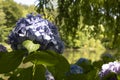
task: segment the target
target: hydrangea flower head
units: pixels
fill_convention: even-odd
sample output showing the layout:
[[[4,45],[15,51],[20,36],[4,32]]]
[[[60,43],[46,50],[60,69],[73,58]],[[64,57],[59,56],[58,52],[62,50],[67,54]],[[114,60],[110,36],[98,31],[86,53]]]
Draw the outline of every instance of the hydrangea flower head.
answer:
[[[90,71],[93,67],[92,66],[91,61],[85,58],[81,58],[74,64],[81,66],[83,69],[84,73],[86,73]]]
[[[82,66],[81,68],[80,66],[73,64],[75,65],[71,65],[70,68],[70,73],[73,74],[82,74],[83,72]]]
[[[9,36],[9,43],[10,43],[12,48],[14,49],[18,49],[18,45],[19,47],[23,41],[28,40],[32,40],[32,41],[41,45],[40,49],[45,50],[53,50],[59,53],[62,53],[64,48],[64,45],[61,39],[60,38],[57,27],[53,24],[47,20],[42,18],[40,14],[34,16],[33,14],[28,14],[26,18],[22,18],[17,22],[15,27]]]
[[[7,52],[6,46],[5,48],[1,43],[0,46],[0,52]]]
[[[100,78],[103,78],[111,73],[120,74],[120,62],[114,61],[115,62],[110,62],[107,64],[103,64],[102,69],[99,73]]]

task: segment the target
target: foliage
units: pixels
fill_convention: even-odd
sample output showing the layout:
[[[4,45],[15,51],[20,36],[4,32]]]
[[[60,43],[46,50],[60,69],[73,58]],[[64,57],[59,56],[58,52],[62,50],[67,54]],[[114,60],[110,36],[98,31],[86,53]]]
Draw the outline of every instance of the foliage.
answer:
[[[73,43],[74,43],[75,35],[79,34],[76,32],[78,31],[82,32],[85,28],[89,33],[87,34],[91,35],[87,38],[92,37],[96,38],[94,39],[99,39],[101,35],[102,36],[101,41],[102,39],[102,43],[104,43],[107,48],[120,48],[118,47],[119,39],[119,11],[120,13],[119,6],[119,1],[117,0],[113,1],[115,0],[108,1],[110,0],[98,0],[100,1],[91,0],[87,1],[89,0],[58,0],[58,11],[59,13],[57,17],[58,23],[56,23],[60,26],[60,30],[62,30],[62,34],[64,34],[63,38],[66,37],[66,38],[64,39],[67,40],[70,38],[68,36],[71,36],[72,41],[70,42]],[[87,29],[86,26],[86,25],[88,25]],[[83,32],[84,34],[87,32]],[[65,37],[65,33],[67,35]]]
[[[36,51],[36,49],[32,50],[33,51],[35,52],[31,52],[31,50],[29,47],[33,47],[37,46],[36,47],[38,46],[36,45],[31,42],[27,43],[28,44],[32,46],[26,46],[26,44],[25,43],[29,41],[25,41],[24,43],[23,41],[23,44],[30,54],[28,54],[26,50],[21,50],[23,51],[18,50],[9,52],[0,52],[0,74],[10,73],[8,74],[10,77],[8,80],[22,80],[20,79],[25,80],[33,80],[31,79],[36,80],[41,80],[39,79],[45,80],[45,72],[47,67],[53,74],[54,76],[57,80],[60,80],[65,77],[65,73],[69,70],[69,64],[67,60],[61,55],[57,53],[50,51]],[[20,68],[18,67],[21,63],[23,64],[28,62],[32,62],[34,64],[27,68]],[[28,55],[26,56],[25,56],[26,54]],[[67,68],[62,68],[65,67]],[[42,75],[39,75],[40,74]]]
[[[35,44],[31,41],[29,40],[27,40],[22,43],[23,47],[24,47],[30,52],[28,53],[35,51],[39,49],[40,45],[39,44]]]
[[[27,15],[25,14],[32,13],[36,14],[37,13],[35,9],[35,6],[33,5],[28,6],[26,5],[19,4],[19,5],[22,9],[23,14],[21,15],[24,17]]]
[[[38,0],[38,4],[36,6],[35,10],[39,13],[46,19],[47,19],[52,22],[55,23],[55,19],[58,13],[56,8],[57,6],[57,0]]]
[[[52,1],[48,0],[38,0],[38,4],[36,5],[37,9],[36,8],[37,12],[41,13],[39,12],[44,13],[46,8],[48,10],[54,9],[53,8],[53,6]]]
[[[40,12],[41,14],[41,12],[46,13],[50,16],[54,15],[55,12],[56,14],[57,12],[57,16],[55,17],[56,23],[59,27],[59,30],[61,34],[59,35],[61,35],[63,40],[64,40],[67,47],[78,48],[79,48],[83,45],[85,41],[92,37],[93,38],[102,40],[104,37],[104,26],[102,24],[98,24],[99,27],[97,29],[101,32],[97,32],[95,31],[96,25],[92,24],[90,25],[86,23],[84,23],[84,19],[85,19],[83,15],[82,14],[81,8],[81,4],[83,5],[82,1],[78,0],[72,1],[68,0],[62,1],[63,0],[58,0],[58,7],[54,8],[50,7],[51,6],[55,6],[52,4],[49,6],[46,6],[52,1],[48,0],[39,0],[39,4],[35,7],[37,7],[37,10],[41,10]],[[50,12],[53,11],[54,13],[50,14],[48,13]],[[49,10],[50,8],[50,11],[47,10]],[[57,0],[53,0],[55,1]],[[49,9],[47,8],[49,7]],[[43,7],[40,7],[41,6]]]
[[[0,63],[1,67],[0,65],[1,70],[0,68],[0,73],[6,73],[11,71],[17,68],[21,62],[24,55],[23,51],[12,51],[14,52],[7,53],[3,52],[5,53],[0,53]]]
[[[0,38],[0,42],[6,42],[6,41],[8,38],[7,37],[9,33],[9,32],[11,29],[12,28],[8,28],[5,26],[0,26],[0,35],[1,33]]]
[[[8,16],[5,16],[6,20],[5,26],[6,25],[8,27],[13,27],[18,19],[21,17],[22,17],[22,11],[19,5],[12,0],[8,0],[6,1],[7,0],[3,1],[3,6],[4,4],[3,9],[4,13]],[[13,5],[14,5],[14,6],[13,7]]]
[[[3,10],[3,1],[1,0],[0,3],[0,35],[1,33],[0,38],[0,42],[5,42],[3,41],[7,40],[7,36],[9,32],[10,29],[6,27],[5,22],[6,24],[6,18],[5,20],[6,15]]]
[[[3,7],[2,3],[4,2],[0,1],[0,19],[1,23],[0,21],[0,26],[4,25],[5,21],[6,23],[5,16],[5,12],[4,14],[2,7],[3,9]]]

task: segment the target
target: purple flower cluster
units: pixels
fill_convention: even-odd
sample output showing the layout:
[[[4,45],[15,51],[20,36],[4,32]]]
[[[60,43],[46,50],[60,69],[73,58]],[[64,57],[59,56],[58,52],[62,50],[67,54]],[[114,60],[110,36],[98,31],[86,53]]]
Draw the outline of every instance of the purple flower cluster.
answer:
[[[35,43],[37,43],[41,45],[40,49],[43,50],[53,50],[59,53],[62,53],[64,49],[64,44],[61,40],[57,29],[56,26],[47,20],[42,18],[40,14],[34,16],[33,14],[28,14],[26,18],[22,18],[17,22],[15,27],[9,36],[9,42],[11,45],[12,49],[19,49],[19,47],[22,43],[23,41],[27,40],[31,40]]]
[[[0,46],[0,52],[7,52],[6,46],[5,48],[1,43]]]
[[[102,78],[106,76],[111,73],[120,74],[120,62],[114,61],[115,62],[110,62],[107,64],[103,64],[102,69],[99,73],[100,78]]]

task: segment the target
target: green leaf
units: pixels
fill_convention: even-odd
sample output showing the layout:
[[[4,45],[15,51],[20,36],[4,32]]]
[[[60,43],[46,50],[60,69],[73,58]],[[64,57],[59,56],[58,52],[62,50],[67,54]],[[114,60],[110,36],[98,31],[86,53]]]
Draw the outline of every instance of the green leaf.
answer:
[[[39,49],[40,45],[41,44],[34,44],[31,40],[27,40],[23,42],[22,45],[27,49],[29,53],[32,52],[33,52]]]
[[[85,75],[86,77],[87,75],[86,79],[89,80],[98,80],[98,71],[99,73],[98,69],[90,69],[92,70]]]
[[[1,78],[0,78],[0,80],[5,80]]]
[[[48,66],[52,66],[58,63],[59,63],[59,61],[57,57],[56,58],[57,53],[50,54],[49,52],[45,51],[37,51],[39,52],[35,52],[29,55],[25,58],[23,62],[25,63],[30,61],[34,63],[35,64],[43,64]]]
[[[24,51],[12,51],[14,52],[9,52],[5,54],[1,53],[0,54],[0,73],[6,73],[12,71],[18,67],[22,61],[24,55]]]
[[[35,70],[33,78],[33,80],[45,80],[45,72],[46,70],[44,66],[42,65],[35,65],[35,69],[34,67]]]
[[[20,76],[17,78],[20,80],[32,80],[33,75],[32,77],[33,70],[33,66],[23,69],[20,73]]]
[[[117,75],[118,80],[120,80],[120,74]]]
[[[58,63],[53,66],[49,66],[46,68],[48,68],[51,73],[52,71],[52,73],[56,80],[60,80],[64,79],[66,74],[70,69],[70,65],[64,56],[57,54],[56,53],[57,60],[58,58],[59,63]],[[53,53],[51,52],[50,52],[51,54]]]
[[[86,75],[82,74],[71,74],[67,76],[66,76],[65,80],[87,80],[86,77]],[[88,78],[88,80],[89,80],[89,79]]]
[[[61,55],[51,51],[40,51],[32,53],[25,58],[23,62],[25,63],[30,61],[37,65],[38,64],[42,64],[46,66],[47,66],[48,70],[52,73],[56,80],[60,80],[64,79],[66,74],[70,69],[70,65],[66,59],[66,58]]]
[[[54,79],[59,80],[60,80],[65,77],[67,71],[68,72],[70,70],[70,66],[67,60],[61,55],[59,57],[59,63],[55,65],[56,71],[55,69],[57,76],[56,74],[56,78]]]
[[[14,73],[12,73],[14,74],[10,76],[9,80],[32,80],[33,74],[33,66],[31,66],[27,68],[21,68],[17,71]]]
[[[101,60],[97,61],[95,61],[93,62],[93,66],[99,69],[101,69],[101,66],[105,63]]]

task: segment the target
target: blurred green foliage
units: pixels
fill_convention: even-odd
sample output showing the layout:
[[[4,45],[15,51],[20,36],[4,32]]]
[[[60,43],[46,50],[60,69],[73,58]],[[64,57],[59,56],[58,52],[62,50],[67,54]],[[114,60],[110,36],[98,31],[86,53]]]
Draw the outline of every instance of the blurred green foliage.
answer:
[[[87,60],[79,62],[77,60],[73,63],[69,63],[67,59],[62,55],[59,54],[52,51],[38,51],[36,48],[32,53],[31,51],[29,47],[30,46],[26,46],[26,44],[25,44],[22,45],[25,46],[26,50],[21,50],[6,52],[0,52],[0,74],[4,75],[5,76],[0,78],[2,79],[11,80],[46,80],[45,75],[46,70],[49,70],[52,74],[54,76],[55,80],[80,80],[78,79],[85,80],[100,80],[99,75],[98,75],[102,65],[109,62],[117,60],[112,55],[107,53],[106,55],[102,55],[100,59],[99,57],[99,60],[91,61],[91,60],[87,58],[82,58]],[[82,68],[84,72],[80,74],[74,74],[70,73],[70,66],[71,64],[75,64],[81,67],[83,67]],[[27,43],[27,44],[32,45],[30,47],[37,47],[37,45],[31,42]],[[27,65],[27,67],[19,67],[22,65],[29,62],[33,64]],[[116,76],[119,78],[119,75]],[[106,80],[109,78],[105,79]],[[28,41],[27,39],[26,41]],[[29,51],[29,55],[28,53]]]
[[[119,13],[119,1],[115,0],[117,1],[111,0],[109,3],[109,0],[98,0],[100,1],[90,0],[58,0],[58,9],[59,13],[57,17],[59,23],[57,24],[60,26],[60,30],[62,30],[62,34],[64,34],[64,36],[62,36],[64,40],[68,40],[70,38],[67,36],[71,36],[71,43],[75,44],[74,45],[73,47],[77,44],[73,42],[76,41],[76,34],[77,35],[78,35],[78,31],[88,35],[90,35],[86,37],[91,38],[100,39],[103,44],[108,48],[118,48],[119,44],[118,46],[119,41],[119,37],[118,32],[119,34],[119,29],[115,29],[119,27],[119,23],[116,22],[119,22],[119,16],[116,14]],[[78,40],[81,41],[81,39],[77,39]],[[110,4],[113,3],[113,5]],[[80,36],[83,37],[85,36]],[[115,4],[116,3],[118,4]]]
[[[45,73],[47,69],[48,68],[52,73],[57,80],[60,80],[65,78],[66,71],[67,72],[70,68],[70,66],[67,60],[61,55],[52,51],[37,51],[35,48],[33,53],[32,51],[31,53],[31,49],[27,46],[26,45],[26,44],[23,44],[23,47],[24,45],[26,49],[27,50],[21,50],[6,52],[0,52],[0,74],[6,74],[6,76],[10,76],[8,78],[8,80],[27,80],[25,79],[30,80],[45,80]],[[20,64],[24,64],[28,62],[30,62],[33,64],[31,65],[30,65],[26,68],[20,68],[19,66]],[[32,45],[30,47],[35,47],[35,46],[38,47],[37,45],[31,42],[27,42],[27,45],[30,44],[28,45]],[[27,56],[24,55],[28,54],[27,55]],[[25,43],[24,41],[23,43]],[[29,51],[29,55],[28,53]],[[63,68],[64,67],[66,68]]]
[[[4,5],[3,8],[3,10],[6,15],[5,17],[6,21],[5,25],[8,27],[12,27],[15,26],[16,21],[21,17],[22,17],[22,10],[18,4],[17,4],[12,0],[6,0],[8,1],[4,0],[2,5]]]
[[[7,34],[9,29],[7,28],[6,27],[5,22],[6,24],[6,19],[5,18],[6,14],[4,12],[2,8],[3,8],[2,1],[0,1],[0,34],[4,34],[2,35],[0,35],[0,42],[5,40],[7,36],[5,35]]]

